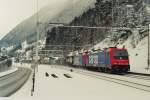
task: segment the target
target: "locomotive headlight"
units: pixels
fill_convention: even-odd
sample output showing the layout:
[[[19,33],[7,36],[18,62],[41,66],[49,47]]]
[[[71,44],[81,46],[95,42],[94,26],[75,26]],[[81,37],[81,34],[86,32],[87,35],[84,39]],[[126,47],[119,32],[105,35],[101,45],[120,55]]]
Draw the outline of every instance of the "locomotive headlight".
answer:
[[[117,64],[115,65],[120,64],[118,62],[114,62],[114,64]]]
[[[116,62],[113,64],[118,64]]]

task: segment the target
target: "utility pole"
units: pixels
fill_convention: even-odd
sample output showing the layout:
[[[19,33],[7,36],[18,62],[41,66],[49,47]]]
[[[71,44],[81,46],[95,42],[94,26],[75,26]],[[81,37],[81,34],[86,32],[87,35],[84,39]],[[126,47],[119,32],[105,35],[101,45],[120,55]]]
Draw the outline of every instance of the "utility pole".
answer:
[[[35,62],[37,70],[38,72],[38,58],[39,58],[38,54],[39,40],[39,20],[38,16],[39,18],[38,11],[38,0],[36,2],[36,11],[37,9],[36,16],[36,27],[37,37],[36,50],[36,61]]]
[[[33,65],[31,65],[32,70],[33,68],[32,82],[31,96],[33,96],[33,94],[35,90],[35,70],[36,68],[38,72],[38,48],[39,42],[38,44],[39,38],[39,27],[38,14],[38,0],[36,0],[36,8],[37,12],[35,12],[36,14],[36,29],[37,37],[36,50],[36,58]]]
[[[148,50],[147,54],[148,52],[147,61],[147,69],[146,67],[147,71],[150,67],[150,23],[148,26]],[[148,1],[150,0],[147,0],[146,3],[146,7],[148,7]]]
[[[113,28],[114,18],[114,6],[113,8],[114,3],[113,0],[112,1],[112,26]]]
[[[147,64],[147,68],[146,69],[148,70],[150,66],[150,25],[149,23],[149,27],[148,32],[149,30],[148,35],[148,53]]]

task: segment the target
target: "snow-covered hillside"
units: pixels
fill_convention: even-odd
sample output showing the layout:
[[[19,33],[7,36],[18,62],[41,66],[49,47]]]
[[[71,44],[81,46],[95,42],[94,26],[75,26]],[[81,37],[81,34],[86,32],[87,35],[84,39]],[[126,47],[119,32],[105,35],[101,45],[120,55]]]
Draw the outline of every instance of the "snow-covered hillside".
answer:
[[[43,31],[45,28],[45,23],[55,22],[62,23],[67,23],[71,22],[74,18],[74,17],[79,16],[84,12],[88,10],[89,8],[94,7],[96,0],[64,0],[62,1],[64,2],[60,1],[61,2],[54,6],[47,6],[42,9],[38,12],[39,14],[39,22],[41,23],[40,26],[41,29],[40,30],[41,32],[40,33],[41,37],[44,37],[44,33]],[[35,41],[36,39],[36,15],[33,15],[33,16],[27,19],[18,25],[10,32],[0,41],[2,47],[2,45],[9,46],[7,45],[17,44],[22,42],[27,38],[29,42]]]
[[[147,65],[148,49],[148,36],[145,37],[141,39],[141,35],[140,37],[139,34],[137,31],[133,31],[135,32],[127,38],[128,39],[123,42],[122,43],[121,39],[119,39],[117,47],[122,48],[124,45],[127,49],[129,54],[130,63],[131,67],[131,71],[140,72],[150,72],[145,69],[146,67],[147,69]],[[113,40],[113,36],[111,35],[112,36],[107,36],[109,37],[105,39],[101,42],[94,46],[95,49],[105,48],[110,47],[114,47],[116,44],[111,40]]]

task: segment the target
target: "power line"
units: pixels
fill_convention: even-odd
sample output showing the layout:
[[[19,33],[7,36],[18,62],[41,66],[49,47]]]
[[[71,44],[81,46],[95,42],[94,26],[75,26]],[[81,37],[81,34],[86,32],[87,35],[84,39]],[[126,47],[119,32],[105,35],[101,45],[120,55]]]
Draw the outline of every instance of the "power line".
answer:
[[[121,30],[125,30],[138,29],[148,29],[148,26],[132,27],[134,28],[126,27],[107,27],[103,26],[105,27],[99,26],[79,26],[69,25],[62,23],[54,23],[56,24],[52,23],[49,23],[50,26],[59,27],[72,28],[80,28],[93,29],[108,29]]]
[[[76,45],[46,45],[44,46],[51,47],[75,47],[73,46],[78,47],[91,47],[91,45],[86,45],[82,46]]]

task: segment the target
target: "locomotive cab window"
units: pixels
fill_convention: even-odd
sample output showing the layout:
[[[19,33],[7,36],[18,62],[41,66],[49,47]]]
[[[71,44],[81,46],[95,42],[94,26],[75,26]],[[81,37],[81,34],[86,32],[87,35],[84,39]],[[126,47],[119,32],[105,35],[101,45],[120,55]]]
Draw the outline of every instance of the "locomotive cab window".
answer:
[[[127,50],[114,50],[113,53],[115,59],[128,59],[128,54]]]

